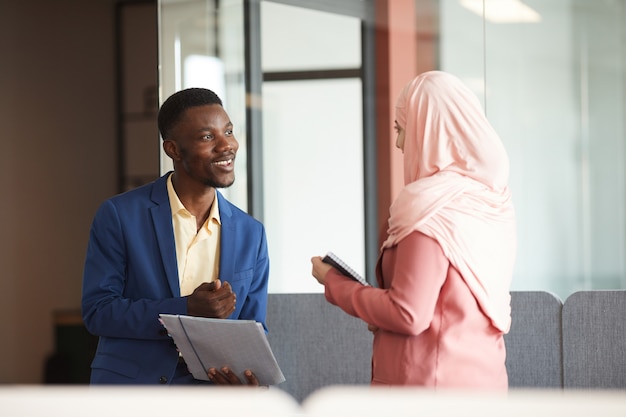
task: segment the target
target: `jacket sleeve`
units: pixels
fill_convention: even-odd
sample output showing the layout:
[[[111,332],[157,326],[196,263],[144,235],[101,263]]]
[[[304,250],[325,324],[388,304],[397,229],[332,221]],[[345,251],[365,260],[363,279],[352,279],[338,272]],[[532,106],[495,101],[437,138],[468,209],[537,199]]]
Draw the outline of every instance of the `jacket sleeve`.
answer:
[[[164,275],[162,263],[158,257],[158,243],[151,237],[122,227],[122,222],[115,206],[111,201],[106,201],[99,209],[92,224],[86,255],[83,277],[82,300],[82,315],[87,330],[94,335],[119,338],[164,340],[169,338],[159,320],[159,313],[186,314],[186,297],[173,297]]]
[[[342,308],[346,313],[360,318],[369,324],[385,330],[408,335],[418,335],[429,327],[432,320],[439,293],[445,281],[449,266],[449,262],[438,243],[420,232],[413,232],[394,247],[387,250],[382,257],[389,256],[391,251],[395,251],[393,267],[387,266],[383,271],[386,288],[365,287],[343,276],[332,268],[326,276],[325,294],[328,301]]]
[[[269,271],[269,258],[265,230],[261,223],[256,223],[260,230],[256,255],[256,260],[251,284],[244,304],[238,319],[253,320],[261,323],[267,333],[266,318]]]

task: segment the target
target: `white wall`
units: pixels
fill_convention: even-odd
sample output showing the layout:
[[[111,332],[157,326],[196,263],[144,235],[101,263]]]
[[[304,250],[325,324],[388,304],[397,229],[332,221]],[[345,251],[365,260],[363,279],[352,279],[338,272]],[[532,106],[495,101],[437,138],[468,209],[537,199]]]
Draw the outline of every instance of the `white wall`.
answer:
[[[0,5],[0,120],[3,147],[0,157],[2,203],[0,215],[0,263],[2,270],[0,281],[0,335],[0,383],[41,383],[45,357],[54,350],[52,311],[79,308],[84,254],[92,216],[101,200],[114,193],[117,185],[116,159],[113,0],[74,1],[70,0],[32,0],[25,2],[1,0]]]

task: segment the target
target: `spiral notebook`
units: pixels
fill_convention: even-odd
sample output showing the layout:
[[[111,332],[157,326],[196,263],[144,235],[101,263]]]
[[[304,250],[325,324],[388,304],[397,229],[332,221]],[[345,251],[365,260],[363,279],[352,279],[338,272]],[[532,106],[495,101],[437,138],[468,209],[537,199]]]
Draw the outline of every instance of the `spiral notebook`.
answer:
[[[369,285],[367,281],[359,274],[336,255],[332,252],[329,251],[322,259],[322,261],[332,266],[340,271],[344,275],[364,285]]]

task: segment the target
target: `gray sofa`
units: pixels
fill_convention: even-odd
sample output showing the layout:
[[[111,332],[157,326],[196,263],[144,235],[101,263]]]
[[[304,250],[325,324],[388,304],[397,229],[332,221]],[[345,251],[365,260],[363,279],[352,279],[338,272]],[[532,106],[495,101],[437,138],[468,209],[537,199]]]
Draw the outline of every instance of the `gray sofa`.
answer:
[[[626,290],[610,291],[587,291],[574,293],[563,302],[553,294],[541,291],[512,291],[512,328],[505,338],[510,388],[587,388],[626,389]],[[332,385],[368,385],[370,380],[371,336],[365,323],[344,313],[325,301],[323,294],[269,294],[267,322],[269,330],[268,339],[287,381],[277,386],[301,402],[316,389]]]

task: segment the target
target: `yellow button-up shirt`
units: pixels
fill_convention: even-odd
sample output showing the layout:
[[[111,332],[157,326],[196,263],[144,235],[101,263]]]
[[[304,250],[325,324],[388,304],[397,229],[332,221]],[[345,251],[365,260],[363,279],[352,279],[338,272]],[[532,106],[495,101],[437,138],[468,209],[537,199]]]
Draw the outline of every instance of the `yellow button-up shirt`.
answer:
[[[190,295],[202,282],[212,282],[218,278],[220,253],[219,247],[221,228],[217,195],[214,199],[208,218],[199,230],[197,230],[196,218],[185,208],[175,192],[172,182],[172,174],[167,179],[168,194],[171,207],[180,287],[180,296]]]

